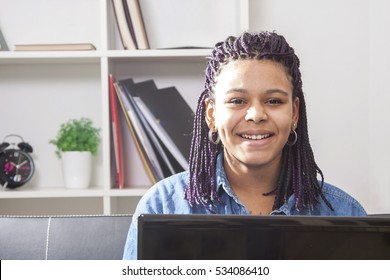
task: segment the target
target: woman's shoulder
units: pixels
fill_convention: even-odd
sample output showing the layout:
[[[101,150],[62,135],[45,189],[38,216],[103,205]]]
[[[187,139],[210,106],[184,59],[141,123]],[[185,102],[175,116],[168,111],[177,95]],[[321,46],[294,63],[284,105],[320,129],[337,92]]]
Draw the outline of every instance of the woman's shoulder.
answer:
[[[158,182],[153,186],[152,186],[150,190],[156,192],[173,193],[184,191],[188,183],[188,180],[189,176],[188,171],[185,171],[175,174],[163,179]]]
[[[352,196],[338,187],[328,183],[323,184],[322,192],[328,201],[332,206],[334,210],[334,214],[338,216],[363,216],[367,215],[362,205]]]

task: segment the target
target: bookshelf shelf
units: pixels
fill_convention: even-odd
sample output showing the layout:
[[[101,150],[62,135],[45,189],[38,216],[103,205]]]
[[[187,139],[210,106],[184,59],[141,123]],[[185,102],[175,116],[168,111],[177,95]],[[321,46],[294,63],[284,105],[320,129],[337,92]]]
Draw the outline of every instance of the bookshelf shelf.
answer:
[[[29,187],[21,188],[13,190],[0,190],[0,196],[2,199],[9,198],[15,199],[38,198],[61,198],[84,197],[102,197],[106,196],[115,197],[138,196],[142,196],[147,190],[148,186],[142,188],[126,189],[116,189],[104,190],[96,186],[91,186],[87,189],[80,190],[74,189],[76,190],[67,189],[63,187],[49,188],[37,188]]]
[[[0,99],[4,109],[0,111],[0,118],[7,121],[0,126],[0,141],[6,135],[13,133],[19,134],[34,147],[33,157],[36,167],[33,179],[26,185],[14,190],[0,190],[0,215],[65,214],[112,214],[131,213],[140,198],[151,185],[128,131],[123,132],[123,140],[126,151],[125,162],[125,188],[115,189],[114,164],[111,146],[108,81],[108,75],[112,72],[117,79],[133,77],[135,81],[153,79],[159,87],[176,86],[188,103],[194,109],[199,94],[202,89],[205,58],[212,50],[205,48],[124,50],[117,29],[111,0],[60,0],[53,4],[49,4],[44,0],[36,0],[33,5],[27,0],[16,1],[8,0],[1,0],[0,21],[1,30],[11,50],[0,52]],[[56,158],[53,147],[48,144],[58,130],[59,124],[70,118],[82,116],[90,117],[101,130],[102,142],[98,155],[95,159],[90,189],[83,190],[64,189],[63,184],[60,160]],[[90,42],[97,48],[93,51],[13,51],[13,45],[18,44],[64,43],[65,42]],[[223,7],[236,13],[234,27],[230,33],[238,33],[249,28],[249,0],[223,0]],[[29,12],[17,14],[20,4],[29,6]],[[69,12],[65,18],[57,12],[58,7]],[[177,9],[186,11],[185,4],[178,0]],[[17,110],[23,113],[11,118],[15,109],[17,103]],[[198,34],[204,30],[191,30]],[[11,13],[15,14],[14,18],[6,15]],[[172,10],[166,6],[166,12]],[[27,19],[34,15],[34,20]],[[225,15],[221,10],[218,14]],[[123,130],[127,129],[123,123]]]
[[[184,49],[162,50],[119,50],[97,51],[17,51],[19,52],[14,51],[0,52],[1,64],[9,60],[35,60],[39,62],[43,59],[63,59],[64,63],[67,60],[76,59],[81,62],[90,61],[98,62],[101,57],[116,58],[163,58],[167,57],[178,58],[182,57],[186,58],[191,57],[205,57],[210,53],[211,49]]]
[[[104,196],[104,190],[100,189],[96,186],[92,186],[88,189],[84,190],[74,190],[66,189],[62,187],[50,188],[34,188],[28,187],[10,191],[6,190],[7,191],[1,191],[0,194],[1,198],[25,199],[28,198],[49,198],[53,197],[58,198],[84,197],[100,197]]]
[[[29,59],[62,58],[66,59],[67,58],[99,58],[104,55],[102,51],[10,51],[6,52],[0,52],[0,59],[22,59],[26,58]]]
[[[60,53],[62,54],[52,53],[41,53],[34,55],[33,53],[29,52],[17,54],[9,52],[4,54],[0,53],[0,64],[6,65],[7,64],[99,64],[100,62],[101,55],[96,55],[96,54],[88,56],[84,54],[68,54]]]
[[[191,57],[205,57],[210,53],[211,49],[175,49],[173,50],[137,50],[133,51],[127,50],[123,50],[107,51],[107,56],[111,58],[163,58],[167,57],[178,58],[182,57],[186,58]]]

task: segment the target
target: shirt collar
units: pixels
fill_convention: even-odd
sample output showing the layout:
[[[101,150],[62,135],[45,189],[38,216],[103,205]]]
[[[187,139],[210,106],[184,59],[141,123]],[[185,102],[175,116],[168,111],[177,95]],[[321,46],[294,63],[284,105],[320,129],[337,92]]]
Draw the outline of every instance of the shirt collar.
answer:
[[[229,181],[228,181],[226,173],[224,167],[224,163],[223,152],[222,152],[218,154],[216,164],[216,192],[219,193],[223,190],[231,197],[238,203],[238,199],[230,185]]]
[[[223,152],[222,152],[217,155],[216,166],[216,189],[217,193],[219,192],[221,187],[225,187],[227,184],[230,188],[230,185],[227,179],[227,178],[224,167],[223,158]]]
[[[216,166],[216,192],[218,193],[223,190],[231,197],[237,202],[239,201],[232,188],[231,187],[226,174],[224,167],[224,163],[223,152],[222,152],[217,155]],[[270,213],[270,215],[291,215],[295,208],[295,196],[293,193],[289,198],[287,202],[283,204],[280,208],[275,210]]]

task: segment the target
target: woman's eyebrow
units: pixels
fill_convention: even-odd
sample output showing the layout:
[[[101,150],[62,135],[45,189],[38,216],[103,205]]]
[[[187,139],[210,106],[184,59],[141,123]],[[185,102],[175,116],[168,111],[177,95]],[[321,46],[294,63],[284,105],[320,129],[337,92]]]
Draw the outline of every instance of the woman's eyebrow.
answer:
[[[248,94],[248,90],[247,90],[243,88],[232,88],[226,91],[226,95],[232,93],[241,93]]]
[[[284,95],[289,96],[289,92],[286,91],[280,88],[273,88],[269,89],[264,92],[266,95],[270,95],[276,93],[280,93]],[[240,93],[247,94],[250,92],[246,89],[242,88],[232,88],[226,91],[226,95],[232,93]]]
[[[272,89],[266,90],[265,94],[269,95],[272,94],[276,93],[280,93],[284,95],[289,96],[289,92],[286,91],[282,89],[278,88],[274,88]]]

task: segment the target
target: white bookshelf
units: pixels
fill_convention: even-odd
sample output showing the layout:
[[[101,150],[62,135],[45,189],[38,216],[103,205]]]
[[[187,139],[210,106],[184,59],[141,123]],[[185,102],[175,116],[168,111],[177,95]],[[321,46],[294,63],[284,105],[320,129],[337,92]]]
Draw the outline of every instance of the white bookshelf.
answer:
[[[203,87],[203,73],[205,66],[205,57],[210,53],[210,49],[158,49],[127,51],[122,48],[112,9],[111,0],[64,0],[54,1],[34,0],[0,0],[0,27],[7,41],[10,51],[0,53],[0,102],[2,106],[0,113],[0,142],[7,135],[12,133],[21,135],[34,149],[33,157],[36,167],[34,176],[28,184],[14,190],[0,190],[0,215],[91,214],[103,214],[132,213],[139,199],[151,185],[142,165],[125,123],[122,128],[125,154],[125,189],[113,189],[114,176],[111,149],[109,104],[108,91],[108,74],[113,73],[117,79],[133,77],[135,81],[154,79],[158,87],[176,86],[191,107],[195,109],[197,99]],[[90,117],[101,130],[102,140],[98,155],[94,159],[93,175],[90,188],[85,190],[72,190],[64,188],[61,169],[61,163],[54,153],[54,147],[47,142],[54,137],[61,123],[69,119],[83,116]],[[29,43],[63,43],[65,42],[90,42],[96,46],[97,51],[51,52],[15,52],[12,47],[16,44]],[[231,20],[234,26],[228,35],[249,29],[249,1],[231,0],[223,0],[224,4],[219,8],[235,15]],[[177,0],[177,11],[186,10],[184,1]],[[223,17],[224,13],[220,11],[213,18],[217,23]],[[191,30],[190,34],[201,34],[205,30]],[[145,24],[153,25],[153,21],[145,19]],[[154,0],[145,0],[150,6]],[[171,11],[168,4],[165,12]],[[213,19],[206,19],[212,25]]]

